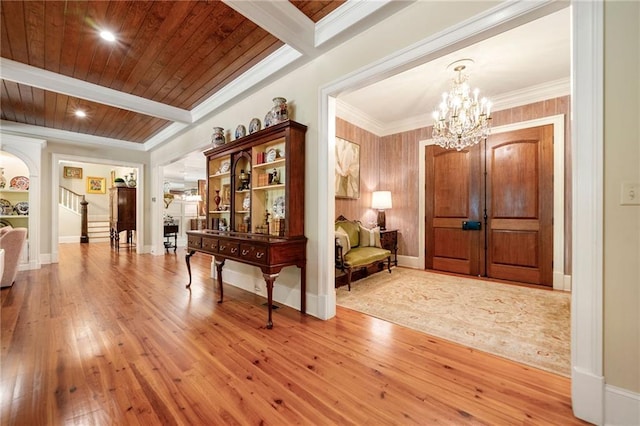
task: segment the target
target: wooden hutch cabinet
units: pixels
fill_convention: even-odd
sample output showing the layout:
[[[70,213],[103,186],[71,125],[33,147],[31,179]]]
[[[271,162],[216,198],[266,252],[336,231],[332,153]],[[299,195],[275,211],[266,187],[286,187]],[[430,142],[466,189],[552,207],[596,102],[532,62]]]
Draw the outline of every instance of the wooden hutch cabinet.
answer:
[[[221,303],[223,298],[222,269],[227,259],[260,267],[266,283],[268,302],[268,317],[267,328],[272,328],[272,295],[274,282],[283,267],[295,265],[301,269],[301,313],[306,312],[306,238],[304,234],[304,206],[305,142],[306,126],[290,120],[269,127],[205,152],[207,164],[207,230],[187,231],[189,252],[186,257],[190,288],[191,282],[190,258],[196,251],[213,255],[217,273]]]
[[[126,230],[126,243],[131,245],[133,240],[132,235],[136,228],[136,188],[122,187],[114,187],[109,189],[110,235],[110,245],[118,250],[119,249],[120,233]]]

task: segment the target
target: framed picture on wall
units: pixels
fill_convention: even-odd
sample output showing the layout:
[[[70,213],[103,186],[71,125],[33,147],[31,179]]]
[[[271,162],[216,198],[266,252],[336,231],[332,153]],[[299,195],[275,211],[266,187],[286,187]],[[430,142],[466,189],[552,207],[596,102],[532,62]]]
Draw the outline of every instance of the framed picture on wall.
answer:
[[[82,179],[83,175],[83,169],[79,167],[75,167],[65,166],[63,168],[63,177],[65,178],[78,179]]]
[[[360,145],[340,138],[336,138],[335,149],[335,198],[359,199],[360,195]]]
[[[92,194],[106,194],[106,178],[100,177],[87,177],[87,193]]]

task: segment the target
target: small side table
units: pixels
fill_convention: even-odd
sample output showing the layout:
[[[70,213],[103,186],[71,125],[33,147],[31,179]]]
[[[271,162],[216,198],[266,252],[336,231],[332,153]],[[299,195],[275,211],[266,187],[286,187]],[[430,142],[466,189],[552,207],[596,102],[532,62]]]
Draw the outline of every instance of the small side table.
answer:
[[[165,239],[164,246],[166,251],[168,252],[170,248],[173,248],[175,254],[177,247],[177,243],[178,225],[164,225],[164,235]],[[172,236],[174,240],[172,245],[171,241]]]
[[[391,251],[392,255],[392,262],[396,267],[398,264],[397,257],[398,231],[395,229],[380,230],[381,246],[383,248]]]

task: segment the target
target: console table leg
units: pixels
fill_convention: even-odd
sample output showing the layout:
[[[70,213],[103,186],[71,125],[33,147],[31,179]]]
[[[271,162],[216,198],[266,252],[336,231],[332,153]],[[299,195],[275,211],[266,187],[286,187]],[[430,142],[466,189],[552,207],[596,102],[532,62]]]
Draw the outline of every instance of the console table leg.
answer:
[[[197,252],[194,250],[190,250],[188,254],[185,257],[186,264],[188,271],[189,277],[189,281],[187,285],[186,284],[186,288],[190,288],[191,283],[192,281],[192,277],[190,264],[190,260],[191,256],[195,254]]]
[[[273,328],[272,315],[272,304],[273,288],[274,282],[278,275],[279,274],[268,274],[264,273],[263,276],[265,280],[267,288],[268,308],[268,321],[266,326],[268,330]]]
[[[223,299],[223,287],[222,270],[225,263],[225,258],[221,261],[216,260],[213,262],[215,262],[217,273],[217,277],[220,295],[220,297],[218,303],[222,303]]]

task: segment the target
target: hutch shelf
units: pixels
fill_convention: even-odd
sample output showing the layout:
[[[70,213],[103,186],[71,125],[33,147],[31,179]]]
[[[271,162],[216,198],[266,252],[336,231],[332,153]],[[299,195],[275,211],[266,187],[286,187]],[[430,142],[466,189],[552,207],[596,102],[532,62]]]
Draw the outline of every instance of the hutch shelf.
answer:
[[[260,267],[266,283],[268,302],[268,315],[267,328],[272,328],[272,295],[274,283],[283,267],[294,265],[301,269],[301,312],[306,313],[306,238],[304,234],[304,204],[305,142],[306,126],[290,120],[269,127],[205,152],[207,164],[207,188],[206,207],[207,229],[187,231],[188,240],[186,262],[189,273],[188,289],[191,284],[190,257],[197,252],[213,255],[216,267],[221,304],[223,297],[222,270],[226,259]]]

